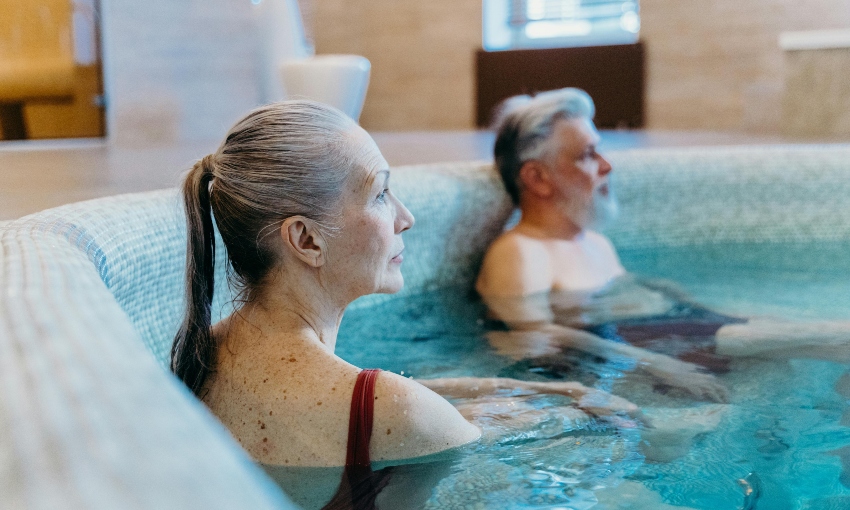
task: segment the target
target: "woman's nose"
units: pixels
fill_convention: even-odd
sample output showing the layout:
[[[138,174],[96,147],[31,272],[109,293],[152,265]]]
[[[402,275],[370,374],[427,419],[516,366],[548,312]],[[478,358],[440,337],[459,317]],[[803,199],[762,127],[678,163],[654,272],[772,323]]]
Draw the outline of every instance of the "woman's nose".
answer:
[[[415,218],[402,202],[396,198],[396,207],[395,230],[397,234],[399,234],[411,228],[415,222]]]

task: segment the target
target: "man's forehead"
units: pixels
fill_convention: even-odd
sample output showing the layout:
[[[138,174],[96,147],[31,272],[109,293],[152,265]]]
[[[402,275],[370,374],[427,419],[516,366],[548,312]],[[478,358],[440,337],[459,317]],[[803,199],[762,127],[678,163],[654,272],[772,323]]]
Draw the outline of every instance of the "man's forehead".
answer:
[[[557,121],[555,125],[554,134],[564,142],[573,145],[580,145],[583,147],[587,145],[594,145],[598,144],[600,140],[600,136],[591,119],[587,118],[574,118],[570,119],[561,119]]]

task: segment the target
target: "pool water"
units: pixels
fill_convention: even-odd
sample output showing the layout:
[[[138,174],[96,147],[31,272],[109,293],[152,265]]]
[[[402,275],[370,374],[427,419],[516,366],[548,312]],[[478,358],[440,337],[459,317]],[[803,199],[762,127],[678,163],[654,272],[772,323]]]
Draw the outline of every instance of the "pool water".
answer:
[[[849,366],[824,360],[796,359],[783,360],[735,359],[730,373],[719,376],[732,392],[715,429],[696,436],[684,455],[667,462],[647,462],[640,451],[641,430],[595,420],[571,421],[547,410],[571,403],[565,397],[519,396],[523,408],[541,411],[545,417],[532,427],[514,431],[494,417],[489,424],[497,430],[499,439],[478,444],[464,450],[433,486],[423,508],[525,508],[578,509],[634,508],[661,509],[669,505],[701,509],[753,508],[762,510],[850,508],[850,405],[835,387],[850,395]],[[787,243],[735,244],[620,251],[625,268],[640,276],[674,280],[698,302],[732,316],[768,316],[794,320],[850,320],[850,244],[825,242],[816,245]],[[465,291],[450,289],[349,312],[342,323],[336,353],[360,367],[375,367],[418,378],[499,375],[547,381],[552,375],[495,354],[483,337],[491,326],[483,304]],[[640,405],[656,409],[705,411],[719,408],[714,404],[696,401],[677,391],[658,392],[648,376],[630,371],[634,366],[626,360],[611,362],[566,351],[563,357],[573,379],[611,391]],[[759,495],[745,500],[746,476]],[[848,461],[848,474],[842,471],[842,456]]]

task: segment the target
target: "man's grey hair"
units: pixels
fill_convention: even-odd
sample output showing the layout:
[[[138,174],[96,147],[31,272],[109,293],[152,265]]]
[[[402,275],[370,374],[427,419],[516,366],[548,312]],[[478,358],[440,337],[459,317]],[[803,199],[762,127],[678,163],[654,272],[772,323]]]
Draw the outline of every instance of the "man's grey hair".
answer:
[[[520,170],[527,161],[544,158],[551,147],[549,143],[556,121],[563,119],[585,118],[592,119],[595,113],[595,106],[590,96],[579,88],[564,88],[540,93],[536,95],[518,95],[507,99],[498,107],[493,126],[497,133],[494,149],[495,163],[504,182],[505,187],[515,204],[519,204],[521,189],[519,179]]]

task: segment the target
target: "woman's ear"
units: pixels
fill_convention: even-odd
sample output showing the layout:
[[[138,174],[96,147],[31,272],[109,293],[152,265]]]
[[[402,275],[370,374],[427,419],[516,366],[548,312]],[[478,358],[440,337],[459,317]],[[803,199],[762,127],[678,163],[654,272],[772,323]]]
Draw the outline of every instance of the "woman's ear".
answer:
[[[316,268],[320,267],[325,263],[326,245],[323,237],[313,221],[301,216],[294,216],[284,220],[280,231],[283,242],[284,249],[308,265]]]
[[[529,160],[522,165],[519,174],[519,179],[522,184],[524,192],[530,192],[542,198],[547,198],[552,195],[553,191],[547,167],[542,161],[536,160]]]

